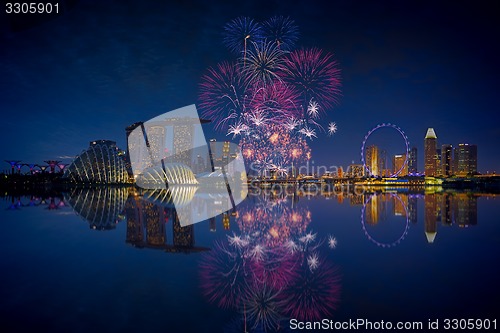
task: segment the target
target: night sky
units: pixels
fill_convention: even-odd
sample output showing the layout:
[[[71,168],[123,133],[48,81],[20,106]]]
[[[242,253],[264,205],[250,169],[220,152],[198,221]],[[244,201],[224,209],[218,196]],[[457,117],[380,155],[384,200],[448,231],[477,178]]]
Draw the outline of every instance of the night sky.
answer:
[[[328,112],[326,119],[336,121],[340,130],[332,137],[320,136],[311,143],[315,164],[346,166],[353,161],[359,164],[361,143],[365,134],[379,123],[391,122],[402,128],[419,151],[419,169],[423,170],[423,140],[428,126],[435,129],[439,144],[473,143],[478,145],[478,171],[500,171],[500,134],[498,105],[499,69],[499,11],[485,1],[477,2],[396,1],[392,2],[328,1],[323,2],[267,1],[228,2],[188,1],[167,3],[163,1],[135,1],[127,4],[123,1],[60,1],[63,14],[42,17],[8,16],[1,10],[0,25],[0,160],[13,159],[36,163],[49,159],[61,159],[68,162],[94,139],[112,139],[125,149],[125,127],[137,121],[145,121],[161,113],[198,102],[199,82],[207,68],[234,57],[222,44],[223,25],[232,19],[244,15],[261,21],[275,15],[291,16],[301,30],[298,46],[321,48],[334,54],[342,69],[343,95],[338,106]],[[206,137],[225,140],[225,133],[216,133],[209,124],[205,129]],[[3,161],[1,171],[10,167]]]

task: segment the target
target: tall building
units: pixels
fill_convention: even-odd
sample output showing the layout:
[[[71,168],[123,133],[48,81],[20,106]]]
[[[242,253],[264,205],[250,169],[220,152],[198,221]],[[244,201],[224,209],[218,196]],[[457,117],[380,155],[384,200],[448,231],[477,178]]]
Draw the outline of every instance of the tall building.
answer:
[[[379,152],[378,157],[378,171],[380,176],[386,177],[391,175],[391,171],[388,162],[387,155],[387,151],[383,149],[382,148]]]
[[[437,137],[433,128],[428,128],[424,141],[424,170],[425,176],[436,176],[438,172],[437,171]]]
[[[454,173],[458,175],[463,175],[472,174],[477,172],[477,145],[461,143],[455,150],[455,156],[454,156],[456,168]]]
[[[417,149],[416,147],[412,147],[409,153],[408,164],[408,172],[411,174],[416,174],[417,172]]]
[[[366,148],[366,165],[370,172],[372,176],[379,176],[379,171],[378,166],[379,168],[378,161],[378,147],[374,145],[371,145]]]
[[[225,166],[229,163],[230,147],[230,143],[229,141],[225,141],[223,145],[222,152],[222,165]]]
[[[443,144],[441,147],[441,175],[445,176],[449,176],[453,174],[452,155],[452,146],[449,144]]]
[[[408,165],[406,164],[407,165],[404,164],[406,159],[406,154],[398,154],[400,155],[395,155],[393,158],[393,174],[395,174],[399,171],[401,172],[397,175],[401,177],[409,175],[408,174]]]
[[[212,171],[216,170],[215,169],[215,165],[216,167],[217,165],[215,162],[217,154],[216,153],[216,139],[210,139],[209,142],[209,156],[208,158],[211,164]]]

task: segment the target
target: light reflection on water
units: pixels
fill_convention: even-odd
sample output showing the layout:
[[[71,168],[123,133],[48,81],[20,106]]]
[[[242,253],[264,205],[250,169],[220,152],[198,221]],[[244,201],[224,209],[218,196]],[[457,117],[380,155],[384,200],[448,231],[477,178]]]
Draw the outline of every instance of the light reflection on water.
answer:
[[[457,192],[387,191],[364,193],[346,192],[340,193],[296,191],[292,188],[254,191],[235,211],[230,211],[208,221],[182,228],[168,194],[147,192],[140,193],[133,188],[74,189],[63,193],[21,194],[3,196],[3,207],[8,210],[17,210],[16,214],[24,214],[27,210],[43,208],[55,214],[75,214],[88,223],[90,230],[116,232],[125,243],[139,249],[160,250],[169,253],[198,254],[195,261],[189,260],[190,269],[197,272],[183,283],[196,283],[203,303],[192,306],[203,308],[213,305],[230,317],[212,325],[231,331],[285,331],[290,317],[306,322],[326,318],[349,318],[349,313],[354,309],[364,314],[363,295],[357,294],[354,274],[366,274],[360,269],[355,271],[350,267],[353,260],[362,260],[363,254],[347,253],[346,249],[360,249],[371,252],[370,256],[376,256],[378,249],[385,251],[396,248],[406,251],[413,247],[417,251],[440,242],[438,232],[440,228],[481,228],[477,201],[498,198],[493,194]],[[398,313],[397,304],[382,304],[389,314]],[[337,215],[344,220],[348,210],[349,222],[338,222],[339,225],[328,225]],[[387,261],[400,259],[392,252],[387,252]],[[117,227],[123,223],[125,231],[120,233]],[[489,261],[498,258],[497,254],[490,255]],[[415,233],[425,234],[416,241]],[[487,228],[498,233],[498,227]],[[484,217],[491,223],[491,214]],[[441,300],[439,304],[447,304],[447,300]],[[389,293],[396,292],[388,286]],[[28,295],[24,302],[31,302]],[[173,312],[170,320],[176,320]],[[375,316],[381,312],[371,311]],[[333,205],[337,211],[332,213]]]

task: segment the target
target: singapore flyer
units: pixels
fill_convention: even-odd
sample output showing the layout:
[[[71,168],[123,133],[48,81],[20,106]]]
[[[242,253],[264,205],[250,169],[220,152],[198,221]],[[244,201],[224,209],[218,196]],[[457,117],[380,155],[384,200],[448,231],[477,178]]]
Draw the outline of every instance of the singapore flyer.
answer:
[[[363,230],[367,238],[378,246],[384,248],[393,247],[400,244],[400,243],[406,236],[408,232],[410,223],[409,222],[409,216],[406,204],[403,201],[397,194],[388,194],[385,196],[382,194],[372,194],[364,203],[361,213],[361,222]],[[394,211],[397,216],[396,212],[406,217],[406,223],[403,232],[393,241],[384,241],[376,239],[377,237],[370,234],[367,227],[367,223],[370,224],[377,224],[381,213],[378,209],[379,202],[378,201],[379,197],[383,203],[387,203],[388,199],[393,199]],[[370,213],[372,214],[370,217],[371,223],[367,220],[369,219],[364,216],[368,213],[367,208],[371,208]],[[397,211],[402,209],[402,211]]]
[[[401,128],[391,123],[382,123],[371,129],[365,136],[362,143],[361,152],[361,160],[365,169],[369,176],[376,177],[384,176],[387,177],[396,177],[400,175],[406,175],[408,172],[402,173],[407,168],[410,145],[407,136]],[[399,155],[392,155],[394,156],[392,168],[389,167],[388,157],[388,153],[383,146],[377,145],[369,144],[369,140],[374,136],[371,135],[385,128],[392,129],[403,139],[404,145],[399,148]],[[396,157],[400,159],[401,163],[394,163]],[[393,141],[397,141],[395,137]]]

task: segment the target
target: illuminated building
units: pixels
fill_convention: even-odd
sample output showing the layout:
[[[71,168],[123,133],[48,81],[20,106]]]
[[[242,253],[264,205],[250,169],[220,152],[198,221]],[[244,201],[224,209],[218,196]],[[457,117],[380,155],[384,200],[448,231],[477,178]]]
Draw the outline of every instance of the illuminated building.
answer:
[[[418,172],[417,165],[418,160],[417,157],[417,149],[416,147],[412,147],[409,153],[408,164],[408,172],[411,174],[415,174]]]
[[[115,142],[107,140],[91,141],[89,148],[81,153],[65,170],[64,177],[75,183],[88,183],[111,184],[126,183],[128,179],[125,163],[118,155],[118,149]],[[39,167],[44,171],[43,167]]]
[[[348,169],[347,176],[349,178],[360,178],[364,176],[365,174],[365,168],[360,164],[351,164]]]
[[[223,222],[223,226],[224,230],[230,230],[230,218],[228,213],[227,212],[222,214],[223,221],[221,222]]]
[[[393,174],[397,173],[399,171],[401,172],[397,175],[402,177],[408,175],[408,166],[405,162],[406,158],[406,154],[401,154],[403,155],[395,155],[393,158]]]
[[[137,183],[144,187],[150,187],[144,185],[164,185],[166,184],[171,185],[175,184],[184,185],[194,185],[198,183],[192,170],[184,164],[176,163],[164,163],[151,168],[145,169],[136,179]]]
[[[441,147],[441,175],[445,176],[449,176],[453,174],[452,159],[452,146],[449,144],[443,144]]]
[[[166,131],[165,127],[159,126],[151,126],[146,128],[146,132],[147,132],[151,157],[153,165],[157,165],[160,161],[166,157]]]
[[[455,149],[454,160],[455,158],[456,167],[455,174],[463,176],[469,174],[473,174],[477,172],[477,146],[472,144],[461,143]]]
[[[438,172],[437,157],[437,137],[435,133],[433,128],[428,128],[424,141],[424,170],[425,176],[436,176]]]
[[[230,148],[230,143],[229,141],[225,141],[223,145],[222,152],[222,165],[226,166],[229,162]]]
[[[379,176],[379,172],[378,157],[379,153],[378,152],[378,147],[374,145],[371,145],[366,148],[366,165],[372,176]]]
[[[191,152],[193,143],[194,135],[194,131],[193,124],[176,124],[173,128],[173,147],[175,158],[176,156],[175,162],[181,163],[187,166],[191,167]]]

